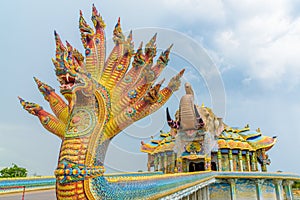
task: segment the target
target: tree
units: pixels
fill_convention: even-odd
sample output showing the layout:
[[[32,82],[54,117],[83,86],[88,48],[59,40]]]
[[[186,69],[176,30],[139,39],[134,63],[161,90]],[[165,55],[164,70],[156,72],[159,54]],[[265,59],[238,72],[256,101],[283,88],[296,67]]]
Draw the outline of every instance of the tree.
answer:
[[[4,168],[1,170],[0,171],[0,178],[4,178],[19,177],[26,177],[27,175],[27,169],[25,168],[20,167],[13,163],[12,166],[13,167],[8,167]]]
[[[295,189],[298,189],[299,191],[300,187],[300,181],[296,181],[293,185],[294,190]]]

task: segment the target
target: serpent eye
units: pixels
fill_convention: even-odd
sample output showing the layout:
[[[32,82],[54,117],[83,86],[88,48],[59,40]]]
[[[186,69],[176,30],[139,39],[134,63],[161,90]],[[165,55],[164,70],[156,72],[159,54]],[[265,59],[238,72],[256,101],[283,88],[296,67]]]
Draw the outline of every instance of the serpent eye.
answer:
[[[91,51],[88,47],[85,51],[86,56],[88,56],[91,52]]]

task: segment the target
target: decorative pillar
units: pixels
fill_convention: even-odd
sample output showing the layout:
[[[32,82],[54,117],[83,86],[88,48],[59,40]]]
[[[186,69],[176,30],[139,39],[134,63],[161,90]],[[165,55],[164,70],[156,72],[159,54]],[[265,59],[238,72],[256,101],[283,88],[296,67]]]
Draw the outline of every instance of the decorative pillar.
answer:
[[[276,179],[274,179],[273,182],[275,186],[276,198],[276,200],[282,200],[284,199],[283,194],[282,180]]]
[[[227,179],[227,180],[230,185],[230,192],[231,200],[236,200],[236,179]]]
[[[228,153],[229,159],[229,170],[232,171],[233,171],[233,160],[232,151],[233,150],[229,149],[229,155]]]
[[[158,171],[158,156],[157,155],[159,154],[154,154],[154,171]]]
[[[180,158],[177,158],[177,172],[179,172],[179,173],[183,172],[183,163],[181,162],[183,162],[182,158],[178,157]]]
[[[148,157],[147,168],[148,172],[150,172],[151,164],[151,157],[150,153],[148,153]]]
[[[171,173],[174,173],[175,171],[175,166],[176,168],[175,163],[175,152],[172,152],[171,157],[171,164],[170,169],[171,167]]]
[[[205,171],[210,171],[211,169],[211,157],[205,157]]]
[[[267,172],[266,160],[266,156],[265,149],[260,150],[262,151],[262,156],[263,160],[261,166],[262,172]]]
[[[247,171],[251,171],[250,160],[250,155],[248,150],[246,153],[246,159],[247,167]]]
[[[243,171],[243,165],[242,154],[242,150],[239,150],[238,156],[239,164],[240,171]]]
[[[147,164],[147,169],[149,173],[151,168],[149,161]]]
[[[263,198],[261,188],[263,184],[264,180],[262,179],[257,179],[255,180],[256,186],[256,188],[257,200],[263,200]]]
[[[292,186],[294,182],[290,180],[287,180],[283,182],[283,184],[285,192],[285,197],[287,200],[291,200],[295,199],[293,197],[292,189]]]
[[[222,158],[222,166],[225,166],[221,168],[225,170],[222,171],[229,171],[230,170],[229,167],[229,155],[227,152],[227,157],[225,154],[224,157],[224,161],[223,159],[223,155]]]
[[[168,159],[167,152],[164,152],[164,173],[168,173]]]
[[[189,172],[189,163],[190,165],[189,160],[186,159],[185,162],[186,165],[185,172]]]
[[[253,152],[252,155],[252,171],[258,171],[257,166],[256,152]]]
[[[218,171],[222,171],[222,156],[220,148],[217,153],[218,165]]]
[[[158,157],[159,161],[159,171],[162,171],[163,165],[162,161],[162,157],[161,153],[158,154],[159,158]]]

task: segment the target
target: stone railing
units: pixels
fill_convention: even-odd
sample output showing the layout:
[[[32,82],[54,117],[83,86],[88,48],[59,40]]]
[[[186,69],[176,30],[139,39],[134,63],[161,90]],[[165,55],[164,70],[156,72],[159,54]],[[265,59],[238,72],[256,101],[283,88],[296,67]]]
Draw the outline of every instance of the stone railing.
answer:
[[[137,198],[143,190],[145,199],[200,199],[198,198],[215,200],[224,199],[239,199],[250,194],[252,199],[275,199],[279,200],[284,199],[293,200],[293,192],[291,187],[294,181],[300,181],[300,175],[289,173],[273,173],[251,172],[198,172],[188,173],[164,174],[160,172],[155,173],[130,173],[108,174],[104,176],[108,184],[113,188],[117,189],[122,188],[122,193],[115,193],[124,197],[132,196]],[[55,177],[28,177],[26,178],[0,179],[0,195],[5,193],[47,189],[55,187]]]
[[[51,176],[44,176],[40,177],[34,177],[14,178],[1,178],[0,181],[0,194],[16,192],[21,192],[25,190],[27,191],[38,190],[55,188],[55,177]]]

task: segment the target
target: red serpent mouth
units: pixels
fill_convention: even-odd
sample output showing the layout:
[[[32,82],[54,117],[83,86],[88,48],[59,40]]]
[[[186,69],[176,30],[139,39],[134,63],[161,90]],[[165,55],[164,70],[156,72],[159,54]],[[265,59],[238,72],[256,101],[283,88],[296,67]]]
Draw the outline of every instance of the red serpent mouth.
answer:
[[[77,81],[77,76],[74,76],[69,73],[68,73],[58,76],[58,81],[60,82],[61,86],[60,85],[60,90],[62,94],[67,93],[71,93],[72,90],[74,86]]]

